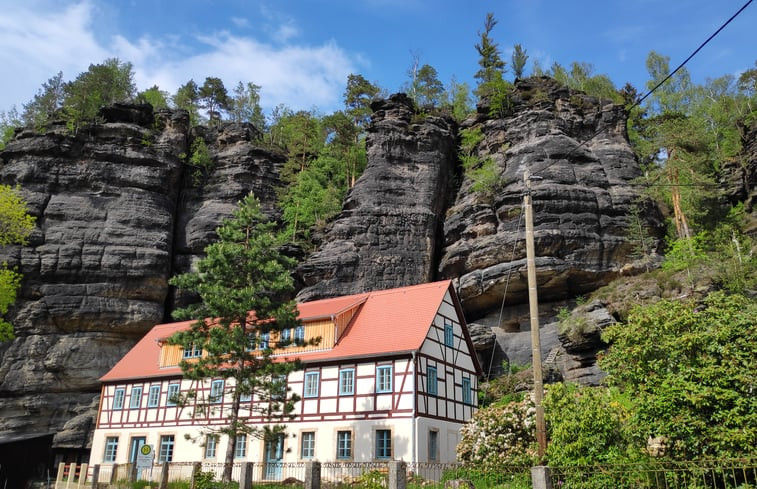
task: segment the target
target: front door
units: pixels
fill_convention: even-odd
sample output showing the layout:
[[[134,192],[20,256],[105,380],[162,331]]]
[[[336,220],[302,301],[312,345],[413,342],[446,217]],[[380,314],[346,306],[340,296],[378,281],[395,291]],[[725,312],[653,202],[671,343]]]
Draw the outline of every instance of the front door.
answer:
[[[132,437],[131,440],[129,452],[129,463],[135,463],[139,450],[142,446],[146,444],[146,437]]]
[[[265,442],[265,473],[264,478],[267,480],[280,480],[282,475],[284,435],[282,434],[277,434]]]

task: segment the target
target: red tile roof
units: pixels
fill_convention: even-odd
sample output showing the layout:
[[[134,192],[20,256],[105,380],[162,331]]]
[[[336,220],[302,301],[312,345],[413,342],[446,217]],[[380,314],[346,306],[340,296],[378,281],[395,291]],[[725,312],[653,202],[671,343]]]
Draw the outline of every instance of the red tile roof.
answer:
[[[448,280],[438,282],[358,294],[297,304],[301,320],[306,323],[310,320],[336,315],[358,304],[362,305],[345,332],[332,349],[300,353],[297,357],[305,363],[351,358],[372,357],[396,353],[407,353],[419,350],[445,294],[449,290],[455,296]],[[135,378],[149,378],[182,375],[179,366],[159,368],[160,352],[159,341],[168,337],[175,332],[188,328],[193,321],[181,322],[157,325],[150,331],[100,380],[111,381]],[[466,337],[468,345],[475,360],[470,339]]]

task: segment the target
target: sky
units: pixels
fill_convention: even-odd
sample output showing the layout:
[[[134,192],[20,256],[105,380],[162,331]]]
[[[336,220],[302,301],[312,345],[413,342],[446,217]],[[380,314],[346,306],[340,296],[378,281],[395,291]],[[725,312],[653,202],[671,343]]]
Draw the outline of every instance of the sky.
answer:
[[[475,48],[488,11],[498,22],[491,34],[508,62],[515,43],[521,44],[529,57],[525,71],[529,74],[535,61],[545,69],[557,61],[565,67],[576,61],[592,64],[596,74],[607,74],[618,88],[629,82],[643,92],[648,77],[644,62],[651,49],[669,57],[673,69],[749,0],[270,0],[0,0],[0,111],[23,107],[49,78],[62,71],[64,80],[72,80],[91,65],[115,57],[133,64],[138,91],[156,85],[170,93],[192,78],[200,85],[208,75],[221,78],[229,91],[240,81],[261,85],[261,104],[267,113],[281,103],[294,110],[314,110],[325,114],[341,108],[348,74],[360,74],[391,93],[401,90],[414,59],[434,67],[445,86],[453,79],[474,87],[478,58]],[[752,3],[686,65],[695,83],[729,74],[737,76],[757,61],[757,2]]]

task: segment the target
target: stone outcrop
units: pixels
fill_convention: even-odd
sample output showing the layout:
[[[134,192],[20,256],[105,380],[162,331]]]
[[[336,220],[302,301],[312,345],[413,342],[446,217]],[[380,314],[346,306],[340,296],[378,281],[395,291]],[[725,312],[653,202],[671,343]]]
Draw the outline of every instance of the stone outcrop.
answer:
[[[525,189],[523,175],[527,169],[531,174],[538,289],[541,297],[558,300],[593,290],[623,273],[633,273],[637,267],[632,261],[634,243],[629,237],[629,213],[639,194],[631,184],[641,173],[626,135],[624,109],[620,106],[571,90],[548,78],[531,78],[517,82],[507,115],[495,119],[488,117],[489,107],[479,107],[478,117],[467,120],[463,128],[481,129],[484,137],[476,151],[480,160],[492,158],[500,175],[499,184],[492,195],[471,191],[472,180],[466,176],[454,204],[448,211],[444,226],[445,244],[439,267],[440,277],[459,278],[459,293],[467,313],[474,318],[485,315],[500,304],[507,284],[507,304],[525,302],[527,293],[522,198]],[[661,220],[651,207],[644,215],[647,227],[658,233],[661,229]]]
[[[25,278],[10,316],[17,338],[0,346],[0,442],[60,432],[60,446],[77,446],[100,385],[98,380],[151,326],[170,319],[170,276],[185,270],[215,236],[214,229],[244,195],[253,190],[272,216],[282,157],[260,148],[256,141],[259,136],[250,125],[227,124],[201,135],[208,141],[212,164],[197,182],[191,175],[198,171],[185,163],[191,140],[201,134],[190,133],[188,113],[181,111],[153,111],[149,105],[116,105],[100,112],[105,122],[81,129],[75,137],[60,124],[50,126],[43,134],[27,129],[18,132],[1,155],[0,183],[20,186],[30,212],[36,219],[36,227],[26,246],[11,246],[0,249],[0,260],[19,268]],[[77,420],[62,430],[66,422]]]
[[[298,268],[306,286],[297,297],[300,301],[433,281],[436,275],[436,264],[441,248],[441,232],[448,195],[456,164],[456,127],[451,119],[432,116],[418,117],[411,100],[403,94],[395,94],[388,99],[374,102],[371,107],[374,111],[366,142],[367,167],[345,199],[342,211],[325,234],[324,244]]]

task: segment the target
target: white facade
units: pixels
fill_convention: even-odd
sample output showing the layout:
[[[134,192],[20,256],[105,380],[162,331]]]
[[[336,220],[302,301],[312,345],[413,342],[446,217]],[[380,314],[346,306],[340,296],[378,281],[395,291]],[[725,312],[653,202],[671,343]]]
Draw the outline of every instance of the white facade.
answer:
[[[236,447],[236,461],[271,462],[296,462],[309,460],[366,462],[395,459],[411,462],[453,462],[461,424],[470,419],[476,407],[478,365],[452,289],[448,287],[417,350],[387,353],[365,358],[323,358],[311,362],[303,355],[304,369],[290,374],[286,387],[303,398],[296,405],[294,420],[286,421],[287,433],[275,449],[267,450],[263,440],[255,438],[243,440]],[[210,379],[197,383],[173,374],[169,376],[108,382],[104,384],[89,464],[127,463],[134,460],[138,447],[144,443],[154,446],[157,461],[224,461],[228,439],[224,434],[207,443],[209,433],[224,425],[230,398],[223,397],[202,412],[197,408],[218,392],[220,379]],[[245,400],[240,415],[247,423],[261,425],[266,421],[248,408],[261,400]],[[172,406],[175,392],[196,392],[196,405]]]

